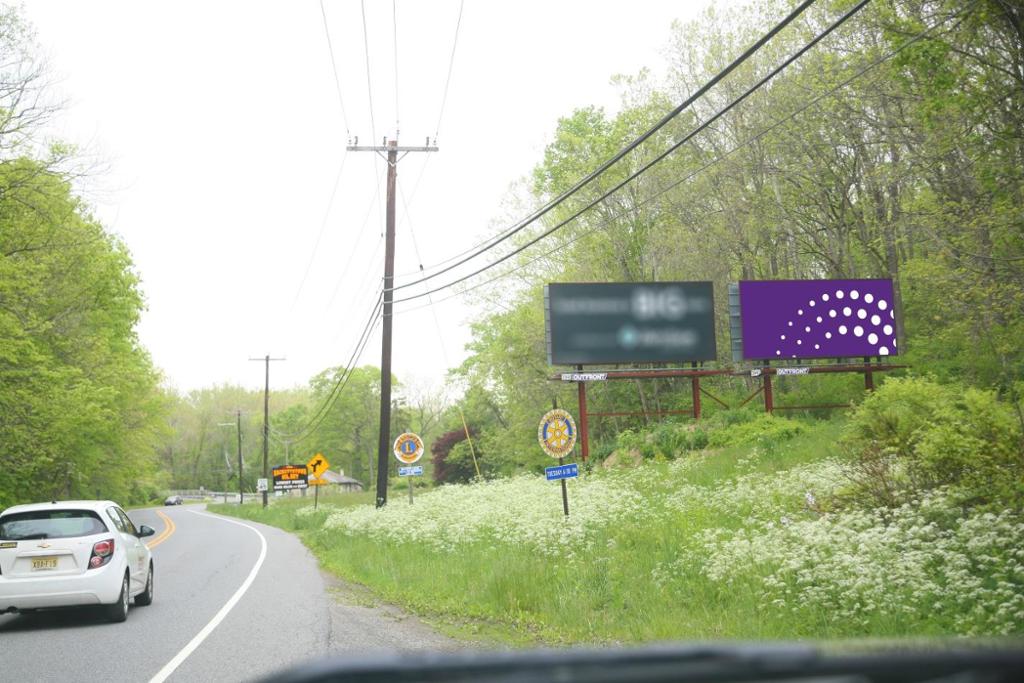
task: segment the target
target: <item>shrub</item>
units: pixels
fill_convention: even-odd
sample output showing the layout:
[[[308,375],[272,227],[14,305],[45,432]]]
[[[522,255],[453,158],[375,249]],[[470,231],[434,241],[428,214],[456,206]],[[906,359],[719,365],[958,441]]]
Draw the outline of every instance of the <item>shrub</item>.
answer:
[[[636,453],[645,460],[674,459],[683,453],[706,448],[708,441],[707,431],[697,425],[672,422],[665,422],[645,431],[624,430],[616,437],[615,450],[621,453]]]
[[[673,459],[687,452],[703,450],[708,447],[720,448],[727,446],[752,444],[760,446],[764,452],[770,453],[775,446],[790,439],[805,429],[799,421],[783,417],[778,417],[750,410],[721,411],[710,419],[695,423],[666,422],[644,431],[625,430],[617,435],[614,452],[619,453],[618,462],[632,462],[639,459],[648,460]]]
[[[922,428],[934,420],[943,407],[954,400],[955,393],[952,387],[921,378],[896,378],[887,381],[867,398],[853,413],[850,424],[851,435],[855,441],[876,443],[879,448],[905,458],[911,455],[922,437]]]
[[[650,438],[655,447],[656,451],[670,458],[674,458],[685,452],[704,449],[708,442],[708,437],[706,432],[699,424],[670,422],[666,422],[657,426],[653,431]]]
[[[769,453],[777,444],[790,439],[804,430],[804,426],[799,422],[793,419],[766,414],[762,414],[749,421],[730,425],[710,432],[708,439],[708,445],[712,447],[720,447],[751,444],[759,446]]]
[[[608,458],[616,450],[617,442],[613,440],[604,440],[591,443],[590,452],[592,462],[601,462]]]
[[[1021,509],[1024,502],[1024,446],[1020,419],[1011,406],[999,400],[994,392],[975,389],[964,390],[923,378],[890,379],[854,412],[844,443],[851,452],[850,474],[856,485],[855,493],[864,495],[872,502],[894,507],[912,499],[918,492],[948,486],[953,496],[963,504]]]
[[[960,401],[942,407],[936,415],[936,423],[923,429],[914,454],[919,467],[934,481],[953,484],[953,492],[961,503],[991,505],[998,508],[1007,507],[1018,510],[1024,509],[1024,450],[1020,423],[1010,406],[999,401],[994,392],[968,388]]]
[[[476,474],[476,469],[473,462],[473,454],[467,441],[465,430],[453,430],[443,434],[437,438],[431,446],[432,457],[431,461],[434,467],[434,482],[438,484],[465,482],[472,480]],[[471,430],[471,435],[475,437],[475,433]],[[476,453],[478,459],[480,454]]]
[[[706,428],[710,429],[746,423],[756,420],[764,414],[762,410],[750,405],[740,408],[717,411],[707,419],[701,422]]]

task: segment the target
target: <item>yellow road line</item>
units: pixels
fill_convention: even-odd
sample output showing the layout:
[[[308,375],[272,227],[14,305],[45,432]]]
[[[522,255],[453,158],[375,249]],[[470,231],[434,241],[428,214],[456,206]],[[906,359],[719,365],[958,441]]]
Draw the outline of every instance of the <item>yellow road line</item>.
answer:
[[[176,526],[171,518],[161,511],[156,511],[157,515],[161,517],[165,524],[165,527],[163,531],[149,542],[147,543],[147,547],[152,549],[166,540],[175,532]]]

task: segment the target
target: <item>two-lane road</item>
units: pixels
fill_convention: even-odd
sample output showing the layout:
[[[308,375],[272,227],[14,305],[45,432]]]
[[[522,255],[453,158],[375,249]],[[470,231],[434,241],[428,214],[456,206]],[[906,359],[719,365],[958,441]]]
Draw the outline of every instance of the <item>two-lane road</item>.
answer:
[[[0,657],[5,681],[64,681],[101,679],[115,681],[245,681],[312,658],[347,651],[396,647],[403,649],[451,649],[457,645],[412,620],[396,620],[391,612],[337,604],[326,589],[315,559],[295,537],[275,528],[208,514],[199,505],[170,508],[131,511],[130,515],[137,525],[145,523],[158,531],[149,541],[153,551],[155,570],[155,600],[149,607],[132,607],[125,623],[112,625],[91,610],[80,609],[0,616]]]

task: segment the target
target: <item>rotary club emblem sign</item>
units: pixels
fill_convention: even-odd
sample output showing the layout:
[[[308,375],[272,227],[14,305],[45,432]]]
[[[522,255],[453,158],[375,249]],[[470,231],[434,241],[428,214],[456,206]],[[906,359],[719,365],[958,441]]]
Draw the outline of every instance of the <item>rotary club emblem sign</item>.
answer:
[[[563,458],[571,453],[575,445],[577,432],[573,417],[563,409],[553,409],[543,416],[538,429],[538,440],[543,450],[550,456],[554,458]]]

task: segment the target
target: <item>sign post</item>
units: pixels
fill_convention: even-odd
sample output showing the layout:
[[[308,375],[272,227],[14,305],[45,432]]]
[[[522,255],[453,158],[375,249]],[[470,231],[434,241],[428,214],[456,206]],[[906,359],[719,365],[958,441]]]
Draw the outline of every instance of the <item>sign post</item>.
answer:
[[[564,410],[555,408],[550,411],[543,416],[538,429],[538,439],[542,448],[549,456],[558,459],[559,463],[557,467],[544,468],[548,480],[560,480],[561,486],[564,516],[569,517],[569,512],[566,479],[578,477],[578,467],[575,463],[564,465],[564,457],[573,451],[576,440],[577,431],[575,422],[570,414]]]
[[[395,441],[393,447],[394,454],[399,461],[407,465],[412,465],[421,459],[424,451],[424,445],[419,436],[413,433],[402,433]],[[409,485],[409,503],[413,505],[413,488],[412,477],[422,475],[422,467],[399,467],[399,475],[408,477]]]

